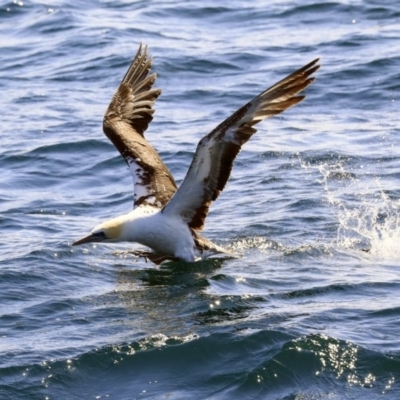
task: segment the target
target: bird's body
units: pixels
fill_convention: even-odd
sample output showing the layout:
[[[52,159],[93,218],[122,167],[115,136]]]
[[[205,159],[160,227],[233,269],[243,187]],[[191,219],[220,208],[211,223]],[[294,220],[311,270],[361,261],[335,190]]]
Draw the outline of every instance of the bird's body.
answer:
[[[165,214],[158,208],[146,205],[141,205],[130,212],[112,219],[98,226],[93,230],[107,229],[110,242],[114,241],[135,242],[147,247],[153,250],[157,257],[161,256],[165,259],[177,259],[191,262],[217,253],[228,254],[226,250],[219,246],[204,238],[193,230],[180,218]],[[152,259],[151,253],[143,252],[135,252],[139,255],[142,254],[151,259]]]
[[[148,75],[152,60],[147,55],[147,49],[141,46],[115,94],[105,114],[103,128],[105,133],[122,155],[129,167],[133,178],[134,194],[134,209],[130,212],[105,222],[95,227],[90,235],[72,244],[76,245],[93,242],[114,241],[136,242],[150,248],[154,252],[136,252],[145,256],[157,264],[165,260],[181,260],[190,262],[217,253],[227,253],[222,248],[200,235],[211,203],[219,196],[229,178],[233,163],[242,146],[257,131],[253,126],[264,119],[277,114],[301,101],[305,96],[295,96],[315,80],[309,76],[319,68],[315,60],[266,90],[239,109],[200,141],[190,167],[184,180],[178,189],[173,177],[154,149],[144,138],[144,132],[152,119],[153,104],[162,91],[152,88],[156,75]]]
[[[119,237],[119,240],[130,242],[136,242],[150,248],[157,254],[168,255],[172,255],[177,258],[187,261],[193,261],[196,257],[194,239],[189,227],[179,218],[173,218],[164,214],[161,210],[151,206],[143,205],[135,209],[129,213],[120,217],[124,222],[122,231]]]

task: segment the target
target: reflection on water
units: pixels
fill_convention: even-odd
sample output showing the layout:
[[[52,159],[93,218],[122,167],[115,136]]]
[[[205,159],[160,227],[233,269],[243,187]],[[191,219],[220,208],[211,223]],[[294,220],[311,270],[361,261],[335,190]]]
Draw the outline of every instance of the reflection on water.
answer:
[[[201,317],[210,311],[211,305],[217,309],[219,305],[213,301],[207,289],[210,285],[209,281],[219,271],[223,264],[223,260],[213,259],[190,263],[169,263],[156,267],[151,264],[151,268],[139,269],[121,269],[118,274],[118,281],[116,290],[121,301],[131,317],[130,321],[135,327],[147,335],[162,334],[185,336],[191,335],[194,329],[192,324],[208,324],[208,319]],[[226,315],[222,312],[220,316],[220,321]]]

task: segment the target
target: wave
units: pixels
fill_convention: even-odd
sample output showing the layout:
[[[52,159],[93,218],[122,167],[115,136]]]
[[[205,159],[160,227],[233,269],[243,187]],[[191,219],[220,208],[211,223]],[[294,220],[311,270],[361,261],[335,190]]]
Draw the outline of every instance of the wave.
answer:
[[[394,397],[399,391],[394,384],[400,370],[400,358],[391,355],[379,353],[346,341],[320,334],[312,334],[296,337],[287,333],[270,330],[261,330],[253,332],[242,331],[235,334],[220,333],[202,337],[191,335],[180,337],[155,334],[130,343],[106,346],[83,353],[73,358],[43,361],[35,364],[1,368],[2,383],[0,387],[0,393],[16,398],[28,392],[33,396],[44,396],[75,399],[82,398],[150,398],[165,396],[173,398],[212,399],[240,398],[245,399],[265,398],[272,399],[373,398],[384,393]]]

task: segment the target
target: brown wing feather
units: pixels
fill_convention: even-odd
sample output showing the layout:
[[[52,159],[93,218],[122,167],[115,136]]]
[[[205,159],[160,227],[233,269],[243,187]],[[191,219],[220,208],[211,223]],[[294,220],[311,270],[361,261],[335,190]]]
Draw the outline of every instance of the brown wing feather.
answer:
[[[317,59],[296,71],[259,95],[238,110],[206,136],[202,138],[198,145],[191,165],[183,182],[178,190],[164,209],[164,213],[179,214],[185,220],[192,229],[199,230],[203,229],[205,220],[212,201],[216,200],[229,178],[234,160],[241,148],[256,131],[254,125],[267,118],[280,113],[303,100],[305,96],[295,96],[313,82],[314,78],[309,77],[319,68]]]
[[[155,72],[149,76],[152,60],[148,55],[147,47],[140,45],[139,49],[121,83],[113,97],[104,117],[103,124],[104,132],[121,154],[130,168],[134,182],[134,206],[146,203],[160,207],[165,206],[176,190],[176,184],[172,175],[152,146],[144,139],[144,133],[153,118],[154,110],[153,106],[155,101],[161,93],[161,89],[152,89],[156,76]]]

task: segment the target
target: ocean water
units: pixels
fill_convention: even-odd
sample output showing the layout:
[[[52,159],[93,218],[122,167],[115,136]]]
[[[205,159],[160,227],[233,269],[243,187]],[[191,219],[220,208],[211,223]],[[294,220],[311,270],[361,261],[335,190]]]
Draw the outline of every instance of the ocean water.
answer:
[[[396,1],[233,1],[222,3],[207,1],[0,1],[0,87],[1,91],[0,190],[0,399],[350,399],[400,399],[400,3]],[[252,97],[296,69],[319,56],[322,66],[303,103],[259,125],[258,132],[240,153],[228,185],[209,213],[204,234],[214,241],[243,254],[241,258],[193,263],[170,263],[158,267],[133,256],[115,254],[138,246],[129,244],[70,247],[72,243],[101,221],[132,209],[131,177],[123,160],[102,132],[102,117],[140,42],[148,44],[158,78],[155,86],[163,90],[146,137],[155,146],[179,183],[184,177],[199,139]]]

